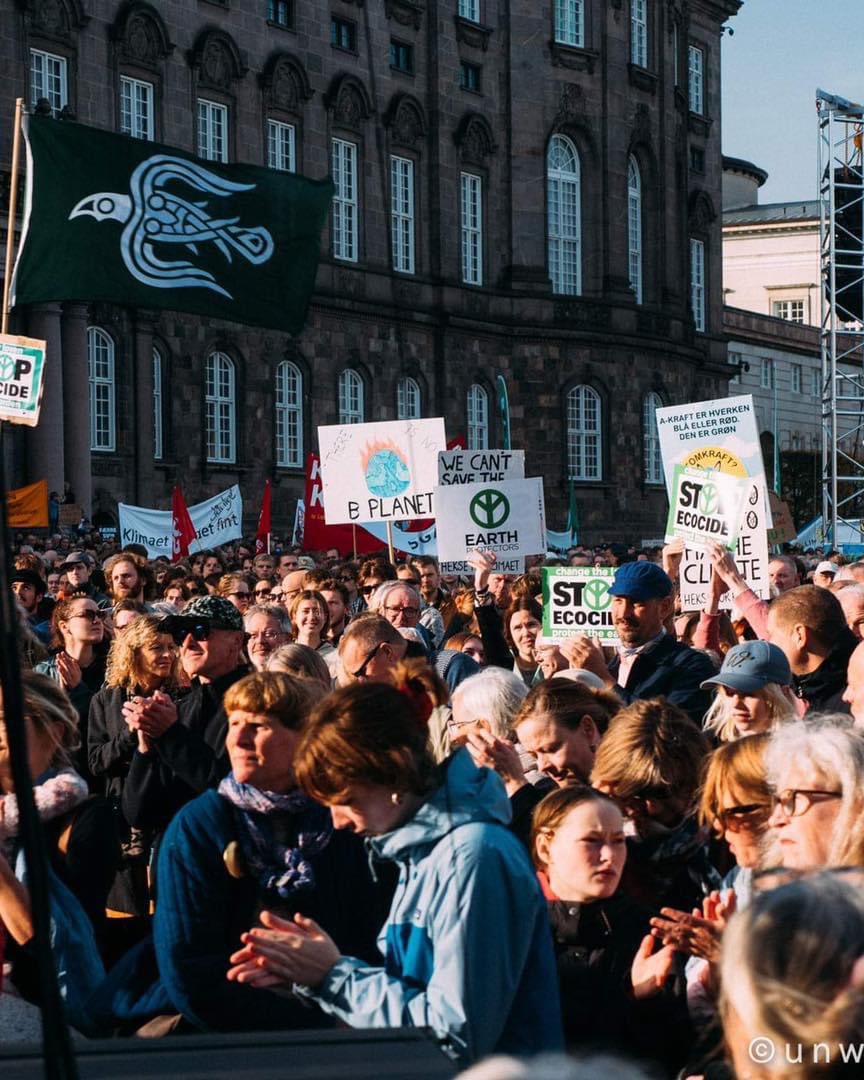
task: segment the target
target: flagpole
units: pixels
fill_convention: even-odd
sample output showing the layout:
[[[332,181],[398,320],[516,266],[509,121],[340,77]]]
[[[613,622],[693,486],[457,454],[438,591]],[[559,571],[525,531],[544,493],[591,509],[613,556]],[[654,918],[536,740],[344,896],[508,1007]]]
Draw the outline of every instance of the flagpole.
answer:
[[[389,560],[391,564],[395,565],[394,551],[393,544],[392,524],[389,519],[386,523]]]
[[[2,326],[0,330],[4,336],[8,333],[9,305],[13,259],[15,220],[17,209],[17,184],[19,167],[21,132],[21,120],[23,105],[23,98],[17,98],[15,104],[12,157],[5,261],[2,309]]]
[[[357,562],[357,538],[356,525],[352,523],[352,531],[353,553],[353,561]]]

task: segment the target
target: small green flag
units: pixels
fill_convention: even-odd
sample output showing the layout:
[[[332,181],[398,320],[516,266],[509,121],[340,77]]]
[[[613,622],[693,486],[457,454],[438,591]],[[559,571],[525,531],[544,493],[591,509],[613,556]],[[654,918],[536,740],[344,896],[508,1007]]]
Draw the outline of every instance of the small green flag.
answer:
[[[13,305],[62,300],[103,301],[140,307],[179,310],[298,333],[302,328],[317,269],[321,231],[333,192],[332,183],[247,164],[226,165],[198,159],[182,150],[34,114],[24,119],[28,164],[24,228],[13,283]]]

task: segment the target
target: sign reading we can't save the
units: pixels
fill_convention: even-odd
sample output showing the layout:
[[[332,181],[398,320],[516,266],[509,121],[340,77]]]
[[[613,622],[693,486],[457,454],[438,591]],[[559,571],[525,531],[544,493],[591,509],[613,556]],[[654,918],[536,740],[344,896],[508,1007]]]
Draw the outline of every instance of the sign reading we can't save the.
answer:
[[[38,422],[42,396],[46,341],[18,336],[0,336],[0,419],[27,426],[36,426]]]
[[[612,597],[608,591],[615,577],[615,569],[610,567],[545,567],[543,571],[543,638],[551,641],[569,638],[582,634],[596,638],[604,645],[618,645],[618,639],[612,616]]]

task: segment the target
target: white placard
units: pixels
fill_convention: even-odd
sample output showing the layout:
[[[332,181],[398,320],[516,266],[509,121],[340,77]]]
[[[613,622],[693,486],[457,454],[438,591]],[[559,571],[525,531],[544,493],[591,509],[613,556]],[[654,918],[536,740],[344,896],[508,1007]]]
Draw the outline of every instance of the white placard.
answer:
[[[594,637],[604,645],[618,646],[619,640],[612,618],[612,599],[608,591],[614,580],[616,569],[609,567],[543,567],[543,642],[549,643],[582,635]]]
[[[744,499],[751,484],[748,478],[735,476],[715,470],[708,470],[679,465],[675,467],[666,536],[667,541],[677,538],[683,539],[687,547],[705,551],[708,541],[714,541],[731,550],[736,544]]]
[[[525,471],[524,450],[470,450],[456,449],[442,451],[438,458],[438,483],[442,486],[452,486],[476,483],[482,484],[497,483],[507,479],[524,479]]]
[[[444,422],[442,418],[349,425],[322,426],[318,428],[325,520],[328,525],[395,520],[416,520],[435,516],[433,494],[437,481],[437,456],[446,446]]]
[[[436,509],[439,558],[446,562],[464,560],[467,555],[476,550],[493,551],[499,559],[545,553],[546,530],[542,479],[537,478],[508,480],[492,485],[444,486],[436,490]]]
[[[502,555],[497,557],[492,573],[500,573],[510,575],[519,576],[524,573],[525,562],[524,557],[506,557]],[[464,560],[439,562],[439,570],[441,574],[474,577],[475,570]]]
[[[239,486],[235,485],[210,499],[188,508],[191,521],[196,530],[197,538],[189,544],[190,554],[242,538],[242,499]],[[173,511],[156,510],[120,503],[118,507],[121,544],[136,543],[147,547],[148,559],[162,555],[171,557],[173,550]]]
[[[13,335],[0,336],[0,420],[33,427],[38,424],[44,381],[46,341]]]

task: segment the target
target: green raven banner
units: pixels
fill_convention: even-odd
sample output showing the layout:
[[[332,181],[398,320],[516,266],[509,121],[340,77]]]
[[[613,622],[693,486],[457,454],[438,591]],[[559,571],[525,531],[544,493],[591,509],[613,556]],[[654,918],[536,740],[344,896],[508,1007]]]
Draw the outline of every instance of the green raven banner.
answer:
[[[244,163],[227,165],[202,160],[177,149],[35,114],[24,119],[27,152],[27,193],[22,241],[13,281],[13,305],[59,300],[104,301],[127,305],[178,310],[298,333],[302,328],[316,273],[321,231],[333,190],[332,184]]]

